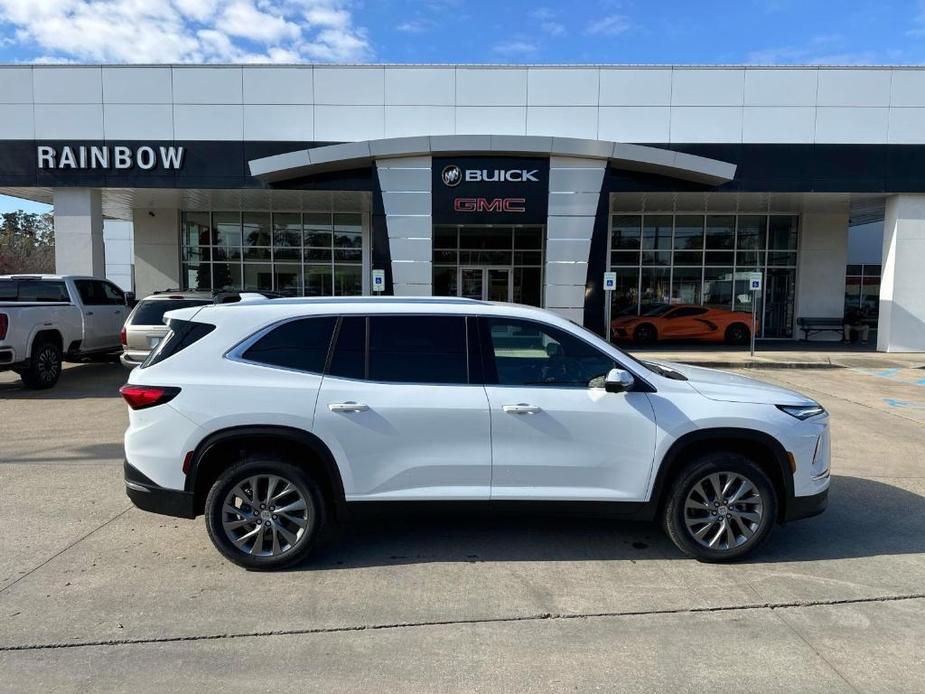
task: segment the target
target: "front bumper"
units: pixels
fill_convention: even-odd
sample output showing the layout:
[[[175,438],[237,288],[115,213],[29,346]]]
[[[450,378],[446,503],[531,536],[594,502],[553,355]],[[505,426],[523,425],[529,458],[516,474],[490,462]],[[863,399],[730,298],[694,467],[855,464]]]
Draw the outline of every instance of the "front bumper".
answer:
[[[159,486],[126,461],[124,463],[124,480],[126,488],[126,493],[135,506],[143,510],[164,515],[186,518],[195,518],[194,497],[192,493],[180,490],[166,488]]]
[[[814,495],[806,496],[795,496],[790,498],[786,506],[786,512],[783,520],[786,522],[807,518],[821,514],[826,509],[828,501],[829,487]]]

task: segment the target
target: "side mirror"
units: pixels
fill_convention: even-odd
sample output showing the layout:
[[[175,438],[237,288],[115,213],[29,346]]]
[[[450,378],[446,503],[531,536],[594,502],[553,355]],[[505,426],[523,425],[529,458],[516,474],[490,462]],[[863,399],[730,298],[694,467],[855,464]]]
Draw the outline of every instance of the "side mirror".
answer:
[[[124,295],[126,307],[127,306],[131,308],[135,306],[137,302],[134,292],[125,292]]]
[[[614,368],[610,370],[605,378],[604,386],[606,391],[610,393],[616,393],[625,392],[631,389],[635,383],[634,377],[626,370]]]

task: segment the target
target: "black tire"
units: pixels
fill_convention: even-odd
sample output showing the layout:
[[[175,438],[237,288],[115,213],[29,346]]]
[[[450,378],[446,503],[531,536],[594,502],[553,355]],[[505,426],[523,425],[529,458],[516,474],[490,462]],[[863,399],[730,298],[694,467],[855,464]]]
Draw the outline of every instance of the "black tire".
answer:
[[[652,324],[644,323],[635,328],[633,335],[634,342],[638,344],[649,344],[655,342],[658,336],[656,328]]]
[[[24,386],[31,389],[47,389],[53,387],[59,380],[62,369],[62,357],[61,350],[56,343],[50,340],[40,338],[33,343],[29,366],[19,372]]]
[[[257,454],[230,467],[211,487],[205,503],[205,518],[208,534],[215,547],[230,561],[249,570],[265,571],[286,568],[303,560],[313,547],[325,520],[325,503],[318,486],[302,468],[271,455]],[[298,534],[298,539],[280,553],[261,556],[253,552],[256,542],[245,541],[240,548],[233,541],[223,522],[224,517],[235,518],[234,514],[228,514],[224,509],[226,498],[237,488],[246,494],[251,480],[262,475],[278,477],[292,485],[306,505],[304,530],[299,535],[295,525],[285,521],[288,530]],[[285,524],[274,515],[269,515],[273,507],[256,509],[256,501],[253,508],[242,503],[240,516],[266,516],[263,534],[257,534],[261,539],[261,550],[274,550],[274,539],[284,540],[281,528],[276,536],[277,524]],[[258,481],[258,500],[270,501],[270,492]],[[239,528],[242,534],[254,531],[248,524]],[[245,521],[231,520],[232,524]]]
[[[715,563],[737,560],[752,552],[767,540],[776,521],[778,504],[777,493],[767,474],[756,464],[742,455],[727,452],[703,455],[683,469],[672,485],[663,512],[663,525],[668,536],[681,551],[703,562]],[[700,482],[708,497],[714,486],[707,480],[713,475],[717,475],[720,485],[728,482],[732,476],[745,479],[752,484],[760,503],[755,502],[751,492],[744,497],[745,503],[729,505],[725,521],[715,519],[726,507],[722,500],[705,499],[704,508],[700,508],[700,493],[693,490]],[[754,516],[757,509],[761,518],[756,522],[741,520],[738,514],[744,512]],[[720,538],[715,548],[708,547],[706,543],[716,537]],[[735,541],[728,543],[727,523],[731,529]],[[696,506],[689,509],[685,506],[690,494]],[[695,534],[706,530],[703,541],[696,539]],[[732,486],[727,491],[733,496],[738,487]],[[703,513],[704,523],[698,523],[699,515]],[[752,534],[747,536],[746,530],[750,530]]]
[[[744,345],[749,343],[751,335],[750,334],[750,329],[744,323],[735,323],[727,327],[725,334],[725,340],[727,344],[734,345]]]

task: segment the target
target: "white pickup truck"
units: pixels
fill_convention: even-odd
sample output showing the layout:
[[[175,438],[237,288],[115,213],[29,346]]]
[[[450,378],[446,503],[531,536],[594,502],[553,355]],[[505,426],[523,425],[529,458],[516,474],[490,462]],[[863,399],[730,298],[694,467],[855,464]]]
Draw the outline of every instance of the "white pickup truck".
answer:
[[[127,298],[125,293],[111,282],[92,277],[45,275],[1,275],[0,280],[0,371],[12,370],[18,373],[26,387],[40,389],[53,387],[60,376],[63,361],[80,361],[121,352],[120,334],[127,312]]]

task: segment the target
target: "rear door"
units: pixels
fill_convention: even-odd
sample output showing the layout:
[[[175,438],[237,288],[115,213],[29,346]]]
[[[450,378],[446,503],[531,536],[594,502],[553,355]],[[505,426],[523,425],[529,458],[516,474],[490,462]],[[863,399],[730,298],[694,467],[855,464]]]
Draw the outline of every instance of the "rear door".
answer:
[[[348,500],[445,499],[489,499],[491,478],[490,423],[487,399],[479,371],[469,365],[467,329],[474,319],[449,315],[373,315],[342,317],[330,362],[324,378],[315,411],[314,432],[329,446],[340,466]]]

